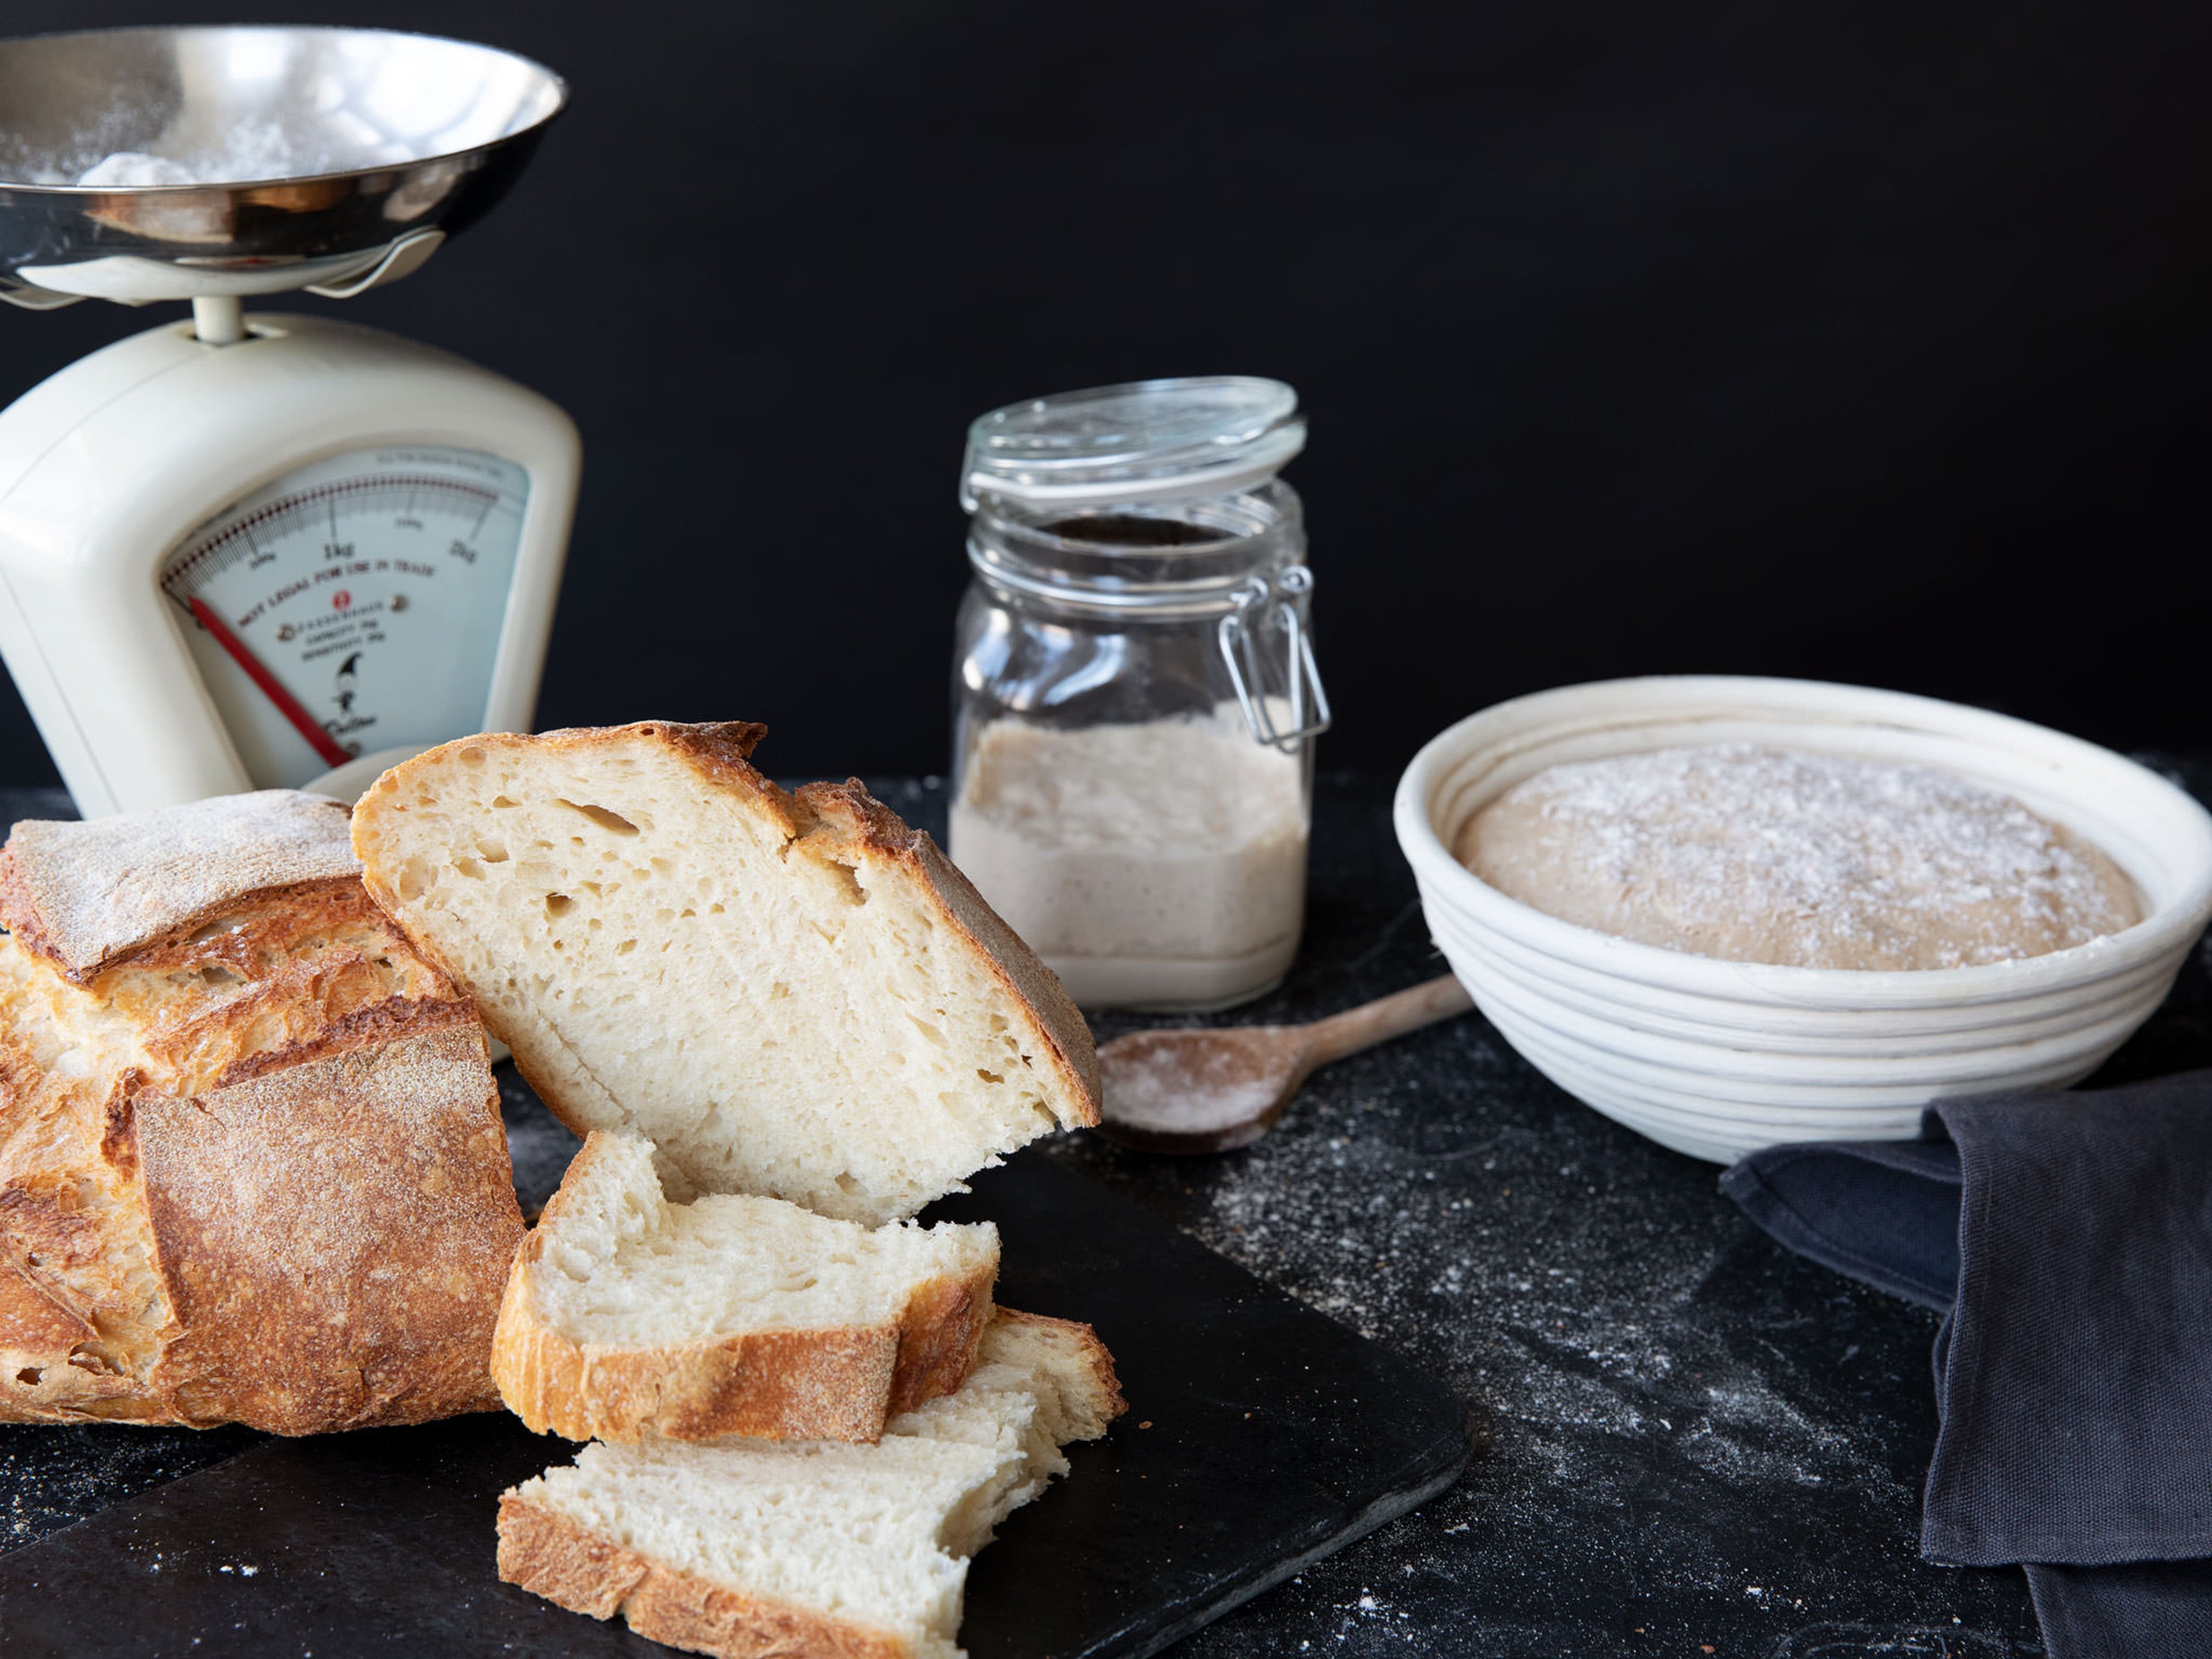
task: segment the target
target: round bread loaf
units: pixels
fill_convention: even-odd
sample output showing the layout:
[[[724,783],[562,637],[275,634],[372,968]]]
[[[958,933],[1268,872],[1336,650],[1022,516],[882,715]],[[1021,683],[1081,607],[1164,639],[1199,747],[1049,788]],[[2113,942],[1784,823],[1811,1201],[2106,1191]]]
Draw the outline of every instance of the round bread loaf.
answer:
[[[1736,961],[1845,969],[1935,969],[2029,957],[2085,944],[2135,924],[2143,914],[2132,883],[2104,852],[2011,799],[1939,770],[1745,744],[1670,749],[1552,767],[1522,781],[1486,806],[1459,832],[1454,853],[1476,876],[1508,896],[1565,921],[1666,949]]]

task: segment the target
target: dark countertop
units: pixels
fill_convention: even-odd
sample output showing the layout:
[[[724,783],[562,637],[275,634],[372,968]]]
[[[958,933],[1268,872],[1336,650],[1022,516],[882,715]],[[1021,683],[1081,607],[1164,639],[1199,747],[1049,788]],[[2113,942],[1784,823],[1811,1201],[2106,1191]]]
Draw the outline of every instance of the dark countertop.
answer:
[[[1324,1071],[1267,1140],[1235,1155],[1187,1161],[1143,1158],[1082,1136],[1054,1152],[1323,1311],[1432,1370],[1466,1400],[1477,1452],[1457,1487],[1222,1620],[1176,1650],[1195,1659],[1294,1654],[1848,1656],[1912,1653],[1989,1659],[2042,1651],[2020,1574],[1925,1566],[1916,1552],[1921,1480],[1935,1431],[1928,1366],[1934,1316],[1789,1257],[1717,1194],[1716,1169],[1660,1148],[1574,1102],[1534,1072],[1475,1014]],[[1441,972],[1389,829],[1388,784],[1331,778],[1318,790],[1308,944],[1286,988],[1228,1020],[1300,1019],[1332,1012]],[[0,1548],[11,1547],[253,1442],[251,1433],[0,1426]],[[2100,1075],[2108,1081],[2212,1064],[2212,981],[2200,946],[2168,1004]],[[510,1125],[520,1186],[542,1200],[573,1143],[517,1091]],[[911,820],[942,830],[944,793],[934,780],[874,785]],[[25,793],[0,799],[13,817],[67,809]],[[1102,1040],[1144,1022],[1101,1018]]]

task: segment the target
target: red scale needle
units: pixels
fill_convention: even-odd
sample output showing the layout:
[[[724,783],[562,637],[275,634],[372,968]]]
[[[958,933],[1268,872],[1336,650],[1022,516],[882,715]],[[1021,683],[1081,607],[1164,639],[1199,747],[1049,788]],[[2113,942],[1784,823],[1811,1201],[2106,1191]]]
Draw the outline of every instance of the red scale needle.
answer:
[[[202,599],[196,596],[188,600],[191,612],[329,766],[334,769],[344,765],[353,758],[272,674]]]

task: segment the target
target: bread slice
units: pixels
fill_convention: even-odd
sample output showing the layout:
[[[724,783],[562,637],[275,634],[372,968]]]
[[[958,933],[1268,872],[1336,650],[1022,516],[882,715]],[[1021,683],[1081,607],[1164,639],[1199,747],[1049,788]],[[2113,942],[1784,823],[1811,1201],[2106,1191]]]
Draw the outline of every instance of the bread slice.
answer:
[[[855,781],[784,792],[747,763],[762,726],[649,724],[528,736],[484,734],[432,749],[385,774],[356,806],[353,834],[370,890],[416,943],[453,973],[549,1107],[574,1129],[631,1128],[653,1140],[670,1196],[740,1192],[784,1198],[827,1216],[874,1224],[908,1216],[1038,1134],[1097,1121],[1098,1077],[1088,1028],[1051,976],[923,834],[911,830]]]
[[[597,1619],[622,1613],[635,1632],[672,1646],[736,1659],[954,1659],[967,1561],[1005,1516],[1068,1467],[1058,1447],[1065,1439],[1097,1437],[1123,1408],[1108,1353],[1088,1327],[1000,1310],[984,1336],[982,1362],[960,1390],[898,1419],[878,1445],[732,1440],[703,1445],[587,1446],[572,1467],[556,1468],[503,1494],[498,1524],[501,1577]]]
[[[199,1426],[235,1420],[286,1435],[426,1419],[498,1405],[488,1366],[499,1294],[523,1233],[484,1038],[467,1000],[368,899],[350,852],[346,808],[321,798],[277,790],[87,823],[17,823],[0,861],[0,1421],[113,1420]]]
[[[876,1441],[888,1419],[957,1388],[972,1367],[988,1318],[999,1252],[994,1225],[891,1223],[872,1231],[771,1198],[708,1194],[684,1206],[666,1202],[654,1170],[652,1143],[629,1133],[592,1131],[521,1252],[508,1279],[494,1345],[493,1374],[508,1406],[532,1428],[578,1440],[709,1439],[728,1435]]]

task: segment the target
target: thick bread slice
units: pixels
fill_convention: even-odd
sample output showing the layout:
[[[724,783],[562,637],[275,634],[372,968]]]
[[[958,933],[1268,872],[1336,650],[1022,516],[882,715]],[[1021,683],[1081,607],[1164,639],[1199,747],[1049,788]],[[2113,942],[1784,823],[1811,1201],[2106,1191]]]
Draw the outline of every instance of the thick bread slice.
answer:
[[[1000,1310],[984,1339],[982,1362],[960,1390],[900,1418],[877,1445],[730,1441],[702,1445],[586,1446],[572,1467],[554,1469],[503,1494],[499,1517],[500,1576],[570,1608],[603,1620],[620,1612],[640,1635],[727,1659],[954,1659],[968,1555],[988,1541],[996,1522],[1067,1468],[1054,1437],[1083,1430],[1095,1437],[1122,1407],[1108,1355],[1088,1328]]]
[[[1097,1073],[1089,1030],[1052,977],[935,848],[853,782],[783,792],[746,763],[761,726],[649,724],[528,736],[484,734],[435,748],[383,775],[356,807],[353,834],[370,890],[416,941],[459,978],[540,1096],[574,1129],[631,1128],[653,1140],[670,1195],[738,1192],[781,1197],[835,1218],[876,1223],[906,1217],[1042,1133],[1097,1121]]]
[[[998,1234],[991,1224],[890,1223],[873,1231],[771,1198],[709,1194],[684,1206],[665,1201],[648,1140],[621,1132],[592,1131],[520,1253],[507,1281],[494,1345],[493,1374],[508,1406],[532,1428],[577,1440],[710,1439],[727,1435],[876,1441],[888,1419],[957,1388],[973,1365],[988,1318],[998,1260]]]
[[[499,1293],[523,1231],[481,1028],[451,980],[412,950],[353,876],[345,812],[325,801],[276,793],[86,823],[19,823],[0,862],[0,1420],[119,1420],[199,1426],[234,1420],[288,1434],[434,1418],[497,1405],[488,1365]],[[118,847],[140,849],[157,866],[174,851],[161,826],[174,817],[202,864],[115,906]]]

